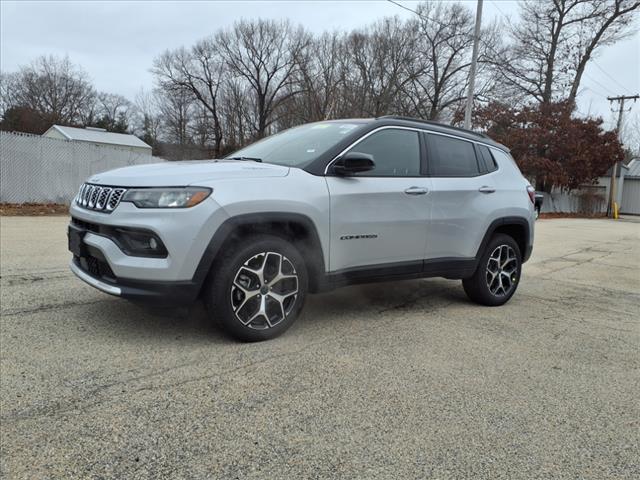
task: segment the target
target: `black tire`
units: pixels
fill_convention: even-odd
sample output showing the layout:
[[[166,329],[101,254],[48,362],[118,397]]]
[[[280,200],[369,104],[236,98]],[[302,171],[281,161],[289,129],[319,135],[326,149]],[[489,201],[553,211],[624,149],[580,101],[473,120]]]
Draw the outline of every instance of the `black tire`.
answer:
[[[466,295],[474,302],[488,306],[497,306],[505,304],[513,295],[517,289],[521,275],[522,259],[520,250],[515,240],[510,236],[503,234],[496,234],[490,240],[481,258],[477,269],[473,276],[462,281]],[[499,246],[501,249],[499,254],[506,254],[508,258],[513,251],[514,257],[505,266],[504,271],[500,265],[501,261],[495,259]],[[488,269],[495,270],[497,265],[498,272],[497,276]],[[509,290],[502,286],[503,280],[505,285],[509,284]]]
[[[261,235],[244,239],[222,254],[213,264],[203,296],[208,312],[219,325],[229,334],[238,340],[251,342],[272,339],[282,334],[294,323],[302,308],[306,297],[308,283],[307,270],[302,256],[293,245],[279,237],[268,235]],[[278,254],[282,260],[278,271],[287,275],[270,286],[259,281],[259,276],[253,272],[264,268],[263,275],[265,280],[276,280],[275,266],[278,261]],[[287,296],[282,302],[271,295]],[[259,315],[253,321],[249,321],[254,315]],[[297,292],[291,294],[297,286]],[[263,310],[267,315],[260,314]]]

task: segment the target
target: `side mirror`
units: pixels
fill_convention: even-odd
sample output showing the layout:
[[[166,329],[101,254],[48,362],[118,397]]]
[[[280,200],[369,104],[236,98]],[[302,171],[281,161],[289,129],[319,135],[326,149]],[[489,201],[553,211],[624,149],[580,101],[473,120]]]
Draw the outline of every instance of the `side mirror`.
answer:
[[[356,173],[368,171],[375,169],[375,163],[372,155],[358,152],[349,152],[337,160],[333,167],[333,172],[338,175],[350,175]]]

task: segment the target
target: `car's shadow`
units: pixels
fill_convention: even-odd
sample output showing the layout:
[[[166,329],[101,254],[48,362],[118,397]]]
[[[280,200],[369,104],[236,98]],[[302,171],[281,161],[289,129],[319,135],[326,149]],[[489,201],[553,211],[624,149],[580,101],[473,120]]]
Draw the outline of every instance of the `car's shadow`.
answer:
[[[423,279],[361,285],[346,287],[321,294],[309,295],[297,328],[304,329],[316,329],[320,321],[330,326],[338,326],[347,317],[362,317],[374,321],[378,320],[385,321],[385,315],[399,310],[420,312],[451,303],[464,304],[468,302],[459,283],[440,279]],[[131,338],[155,336],[169,341],[174,340],[212,343],[231,343],[235,341],[226,335],[209,314],[200,300],[190,307],[174,308],[156,307],[152,305],[134,303],[117,299],[106,301],[88,305],[86,314],[93,318],[93,322],[99,322],[99,328],[109,335],[116,334],[120,337]]]

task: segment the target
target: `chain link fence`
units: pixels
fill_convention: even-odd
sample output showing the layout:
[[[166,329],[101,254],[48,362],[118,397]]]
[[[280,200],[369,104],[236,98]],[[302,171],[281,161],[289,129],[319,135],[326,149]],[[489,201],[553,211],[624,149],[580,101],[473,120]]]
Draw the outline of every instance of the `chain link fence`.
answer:
[[[80,185],[91,175],[116,168],[133,165],[153,163],[163,161],[162,159],[116,147],[64,140],[60,140],[27,134],[0,132],[0,202],[15,203],[70,203],[76,194]]]

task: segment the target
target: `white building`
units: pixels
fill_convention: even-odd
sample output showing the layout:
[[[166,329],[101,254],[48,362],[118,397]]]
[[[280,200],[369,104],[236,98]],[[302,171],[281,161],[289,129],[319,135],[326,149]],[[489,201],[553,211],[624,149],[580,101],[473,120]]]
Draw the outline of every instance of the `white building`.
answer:
[[[616,197],[615,201],[618,203],[620,213],[625,214],[629,214],[640,215],[640,159],[634,159],[627,165],[621,164],[618,173],[616,185]],[[599,185],[606,189],[605,195],[608,199],[611,173],[611,168],[605,176],[599,178]]]
[[[80,128],[54,125],[43,134],[44,137],[101,145],[107,145],[119,149],[139,154],[146,154],[151,156],[152,152],[152,147],[133,135],[109,132],[104,129],[92,127]]]
[[[633,159],[628,165],[628,170],[625,174],[622,189],[621,207],[620,209],[621,213],[633,214],[640,215],[640,159]]]

